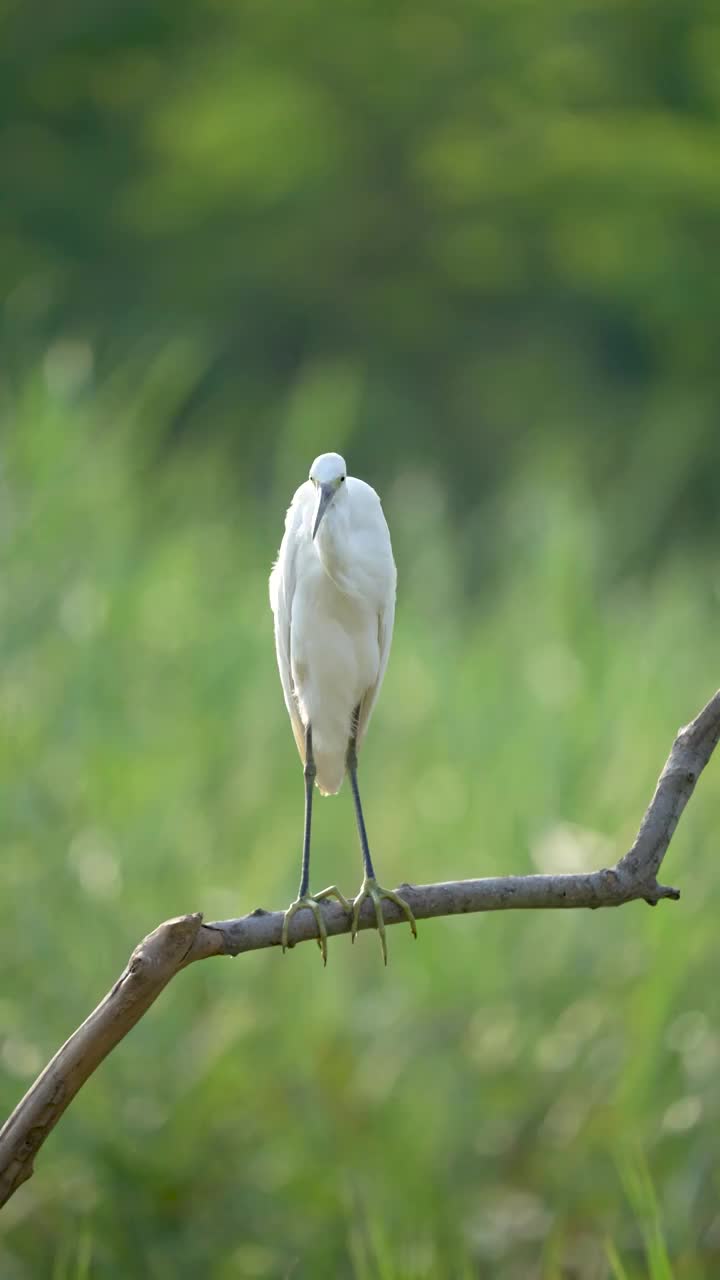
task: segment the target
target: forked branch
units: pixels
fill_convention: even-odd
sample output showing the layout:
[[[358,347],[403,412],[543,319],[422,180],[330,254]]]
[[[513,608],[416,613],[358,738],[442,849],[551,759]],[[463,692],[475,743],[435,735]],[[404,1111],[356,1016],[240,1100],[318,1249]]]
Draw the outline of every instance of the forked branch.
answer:
[[[258,910],[243,918],[204,924],[199,912],[163,922],[137,946],[113,988],[52,1059],[0,1130],[0,1206],[32,1175],[34,1157],[70,1102],[98,1065],[140,1019],[174,975],[192,962],[218,955],[234,955],[280,944],[283,913]],[[633,845],[614,867],[581,874],[509,876],[418,886],[403,885],[399,889],[417,919],[508,909],[613,907],[641,898],[653,906],[662,898],[678,899],[679,891],[657,883],[658,872],[681,814],[720,737],[720,690],[693,721],[679,731]],[[318,937],[314,918],[308,910],[295,916],[290,927],[290,945]],[[328,937],[349,932],[349,921],[340,904],[330,903],[323,906]],[[358,919],[361,930],[374,926],[372,904],[366,903]],[[405,918],[396,906],[385,903],[386,924],[401,923]]]

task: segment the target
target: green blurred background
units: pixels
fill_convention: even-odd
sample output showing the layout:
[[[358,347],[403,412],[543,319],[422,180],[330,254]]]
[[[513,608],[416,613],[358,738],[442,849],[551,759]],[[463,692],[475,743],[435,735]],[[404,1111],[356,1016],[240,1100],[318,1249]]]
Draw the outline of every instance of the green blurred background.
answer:
[[[303,783],[275,669],[266,581],[288,500],[317,452],[335,448],[383,494],[401,582],[394,651],[361,766],[371,840],[384,883],[603,865],[628,847],[675,733],[717,686],[720,430],[720,18],[714,0],[390,3],[69,0],[56,8],[4,0],[0,49],[0,345],[0,873],[5,939],[0,1001],[0,1100],[4,1113],[118,975],[133,944],[164,917],[199,908],[210,918],[285,906],[297,888]],[[2,1280],[150,1277],[563,1280],[699,1280],[720,1272],[717,762],[712,763],[672,844],[664,878],[683,887],[681,903],[597,913],[527,913],[434,922],[391,931],[387,972],[372,934],[332,942],[326,972],[313,946],[199,965],[183,974],[80,1094],[0,1220]],[[362,876],[348,794],[317,805],[313,881],[355,892]]]

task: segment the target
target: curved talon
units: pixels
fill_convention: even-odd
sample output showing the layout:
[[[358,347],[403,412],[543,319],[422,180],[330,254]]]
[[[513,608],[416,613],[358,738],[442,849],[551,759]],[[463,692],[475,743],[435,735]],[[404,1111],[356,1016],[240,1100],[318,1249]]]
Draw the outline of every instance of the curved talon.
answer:
[[[316,941],[321,952],[324,967],[327,963],[327,933],[323,915],[318,902],[334,897],[349,915],[352,907],[336,886],[330,886],[315,895],[306,894],[295,900],[285,912],[283,921],[281,937],[281,945],[284,954],[289,945],[288,938],[288,930],[291,919],[296,913],[304,908],[311,910],[315,919],[318,934]]]
[[[382,900],[386,899],[394,903],[404,914],[410,926],[414,938],[418,938],[415,918],[408,904],[394,891],[387,890],[378,885],[374,878],[366,876],[360,891],[353,903],[352,908],[351,938],[354,943],[358,930],[359,912],[364,901],[369,898],[372,902],[375,909],[376,925],[380,940],[384,963],[387,966],[387,957],[386,934],[384,916],[382,908]]]

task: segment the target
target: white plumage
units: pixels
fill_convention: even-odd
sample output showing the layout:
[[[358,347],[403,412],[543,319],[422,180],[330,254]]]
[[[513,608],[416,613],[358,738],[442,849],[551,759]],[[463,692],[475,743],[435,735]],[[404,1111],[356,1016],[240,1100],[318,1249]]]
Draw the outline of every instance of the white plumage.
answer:
[[[377,493],[362,480],[346,476],[345,462],[336,454],[326,454],[314,461],[310,479],[297,489],[287,514],[281,548],[270,578],[270,598],[274,616],[277,658],[286,704],[301,757],[305,761],[305,730],[311,723],[318,787],[323,794],[335,794],[342,784],[354,710],[359,707],[357,742],[362,740],[386,670],[394,622],[396,575],[389,531]],[[313,527],[319,506],[334,485],[314,538]]]
[[[416,934],[413,912],[400,895],[377,884],[365,826],[357,775],[357,754],[386,670],[394,621],[396,574],[388,528],[377,493],[363,481],[347,476],[344,459],[332,452],[318,457],[311,467],[309,480],[297,490],[287,514],[281,548],[270,578],[270,599],[274,617],[277,658],[286,704],[305,774],[305,816],[301,877],[298,896],[285,913],[281,936],[283,950],[289,944],[289,924],[296,913],[306,908],[314,914],[323,961],[327,960],[327,930],[319,903],[334,896],[348,913],[353,942],[358,931],[360,910],[366,899],[372,902],[384,958],[387,963],[383,899],[397,905]],[[351,905],[334,884],[316,895],[309,892],[309,875],[313,784],[325,795],[338,792],[347,770],[350,780],[364,867],[363,886]]]

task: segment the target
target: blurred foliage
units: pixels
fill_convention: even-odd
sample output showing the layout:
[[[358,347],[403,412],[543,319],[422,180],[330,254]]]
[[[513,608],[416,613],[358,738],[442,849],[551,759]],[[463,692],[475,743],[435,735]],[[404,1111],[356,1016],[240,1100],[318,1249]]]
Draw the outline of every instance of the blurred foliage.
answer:
[[[66,0],[62,6],[0,3],[0,299],[0,877],[6,940],[0,1000],[0,1102],[4,1111],[112,981],[138,938],[166,916],[197,907],[216,917],[289,902],[297,882],[303,785],[274,668],[266,581],[286,502],[316,453],[334,447],[381,491],[392,529],[401,582],[394,656],[362,766],[370,835],[384,882],[596,865],[627,847],[675,731],[717,686],[720,276],[713,270],[720,212],[720,11],[710,0],[396,3],[253,0]],[[487,1276],[505,1280],[710,1280],[720,1269],[717,1142],[720,1051],[715,793],[704,778],[672,848],[667,875],[684,889],[681,903],[603,913],[532,913],[423,924],[418,943],[394,929],[387,974],[372,936],[334,942],[325,974],[312,946],[188,970],[82,1092],[0,1221],[1,1280],[206,1276],[211,1279],[317,1275],[369,1280]],[[348,796],[319,805],[312,878],[352,892],[361,879]]]
[[[515,913],[422,923],[416,945],[406,929],[392,929],[387,972],[373,935],[333,941],[325,972],[313,946],[208,962],[183,973],[83,1090],[38,1159],[36,1173],[0,1217],[0,1273],[4,1280],[206,1276],[211,1279],[318,1275],[359,1279],[492,1276],[500,1280],[710,1279],[720,1267],[717,1142],[720,1062],[716,759],[685,814],[666,865],[667,879],[682,886],[681,903],[594,913]],[[115,979],[134,943],[163,918],[194,908],[216,918],[290,902],[298,878],[303,782],[274,666],[266,571],[279,536],[279,510],[260,515],[240,508],[222,449],[148,468],[134,427],[105,430],[110,401],[60,393],[47,373],[3,410],[0,463],[0,838],[4,939],[0,1010],[0,1109],[7,1114],[36,1072]],[[657,575],[620,585],[606,581],[603,520],[574,494],[518,487],[495,512],[508,561],[487,608],[467,609],[441,490],[425,477],[405,478],[385,493],[403,584],[393,656],[362,764],[370,838],[385,882],[598,866],[627,848],[677,727],[700,707],[716,681],[718,576],[714,557],[688,568],[679,552]],[[362,878],[349,794],[318,803],[312,883],[335,881],[350,894]]]
[[[357,474],[396,474],[412,456],[453,487],[453,518],[465,523],[475,491],[491,492],[521,465],[565,475],[606,504],[611,551],[631,567],[657,563],[668,545],[718,534],[720,276],[714,269],[720,210],[720,21],[716,0],[560,1],[554,4],[451,0],[445,4],[254,0],[217,0],[69,1],[50,12],[36,0],[5,0],[0,55],[0,156],[4,191],[0,238],[5,368],[20,372],[53,341],[85,344],[101,377],[121,367],[157,374],[155,394],[146,406],[145,430],[202,441],[215,432],[234,442],[238,483],[252,489],[289,446],[307,468],[310,443],[349,450]],[[465,568],[477,569],[470,539]]]

